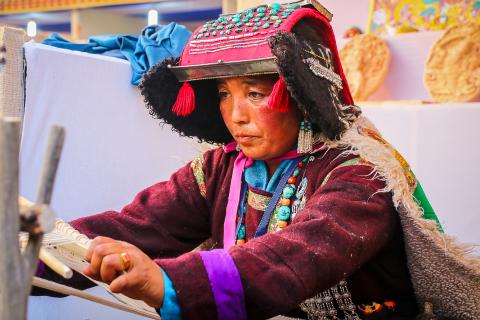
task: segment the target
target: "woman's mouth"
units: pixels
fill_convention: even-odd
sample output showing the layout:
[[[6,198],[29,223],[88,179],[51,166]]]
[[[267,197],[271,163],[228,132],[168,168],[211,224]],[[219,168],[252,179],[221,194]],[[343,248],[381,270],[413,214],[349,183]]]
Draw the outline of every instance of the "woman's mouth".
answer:
[[[235,140],[239,143],[248,143],[258,138],[257,136],[242,134],[238,134],[240,135],[235,135]]]

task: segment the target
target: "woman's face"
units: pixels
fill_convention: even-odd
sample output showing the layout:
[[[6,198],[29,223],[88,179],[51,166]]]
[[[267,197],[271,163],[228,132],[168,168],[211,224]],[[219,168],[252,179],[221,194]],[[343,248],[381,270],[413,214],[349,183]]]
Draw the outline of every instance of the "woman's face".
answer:
[[[277,112],[268,108],[267,103],[276,79],[271,76],[251,76],[222,79],[218,80],[218,88],[220,99],[220,110],[225,124],[245,155],[257,160],[267,160],[281,155],[293,148],[297,140],[301,118],[301,112],[295,107],[291,105],[288,112]]]

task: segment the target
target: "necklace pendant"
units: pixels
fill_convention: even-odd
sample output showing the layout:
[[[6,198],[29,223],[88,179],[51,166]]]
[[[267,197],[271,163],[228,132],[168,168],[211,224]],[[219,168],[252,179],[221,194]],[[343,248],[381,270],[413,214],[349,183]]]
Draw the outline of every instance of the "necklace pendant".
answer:
[[[304,195],[305,194],[308,182],[308,179],[305,177],[304,176],[298,186],[297,192],[296,193],[296,197],[297,199],[301,199]]]

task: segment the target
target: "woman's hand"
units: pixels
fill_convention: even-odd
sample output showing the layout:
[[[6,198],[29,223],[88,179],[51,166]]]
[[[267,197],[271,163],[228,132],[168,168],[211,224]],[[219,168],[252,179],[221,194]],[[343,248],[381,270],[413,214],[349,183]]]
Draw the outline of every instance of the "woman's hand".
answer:
[[[106,237],[96,237],[93,241],[87,253],[87,259],[90,263],[84,270],[85,275],[104,282],[110,285],[111,291],[115,293],[121,293],[132,298],[142,300],[154,308],[158,308],[163,304],[164,288],[164,281],[162,272],[159,266],[138,248],[131,244]]]

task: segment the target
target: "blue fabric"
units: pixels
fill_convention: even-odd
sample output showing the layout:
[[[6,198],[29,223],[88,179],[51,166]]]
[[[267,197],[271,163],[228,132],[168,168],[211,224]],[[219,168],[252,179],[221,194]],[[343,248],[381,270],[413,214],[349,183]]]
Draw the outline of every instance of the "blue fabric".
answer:
[[[249,167],[245,170],[244,177],[247,184],[254,188],[273,193],[275,190],[281,178],[288,168],[293,159],[289,159],[287,160],[283,160],[270,179],[268,177],[268,169],[265,161],[259,160],[255,160],[253,165]]]
[[[256,238],[263,235],[267,233],[268,229],[268,224],[274,212],[276,205],[280,199],[282,195],[285,186],[290,176],[294,171],[299,163],[302,161],[302,157],[298,157],[290,161],[288,166],[285,171],[281,176],[277,184],[274,192],[269,202],[267,207],[264,212],[256,231],[254,235],[255,239]]]
[[[110,56],[122,59],[127,60],[131,63],[132,71],[131,84],[138,85],[144,73],[155,64],[169,57],[176,56],[180,56],[184,47],[189,39],[191,32],[183,26],[173,22],[165,26],[149,26],[144,29],[140,35],[102,35],[90,37],[88,43],[82,44],[72,43],[64,39],[57,34],[53,34],[43,41],[44,44],[66,49]]]
[[[180,307],[178,303],[177,295],[172,282],[166,273],[162,269],[162,273],[164,278],[164,298],[162,307],[160,309],[160,315],[163,320],[182,320]]]

